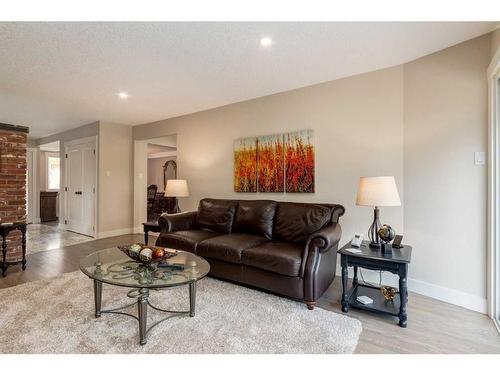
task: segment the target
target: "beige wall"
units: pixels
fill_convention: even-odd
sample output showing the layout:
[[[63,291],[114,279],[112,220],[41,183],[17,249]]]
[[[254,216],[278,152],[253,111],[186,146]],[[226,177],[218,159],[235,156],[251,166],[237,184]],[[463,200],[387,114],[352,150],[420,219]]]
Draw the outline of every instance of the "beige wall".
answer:
[[[500,43],[499,31],[492,35],[486,35],[403,65],[188,115],[134,127],[111,126],[100,132],[100,158],[99,182],[100,186],[99,231],[111,231],[130,227],[133,209],[136,230],[140,227],[145,204],[146,161],[147,139],[177,134],[178,178],[187,178],[191,193],[190,198],[182,198],[180,203],[184,210],[194,209],[202,197],[239,198],[267,198],[280,200],[341,203],[348,209],[341,222],[343,230],[342,243],[347,242],[355,231],[366,232],[371,220],[372,209],[354,205],[358,177],[368,175],[395,175],[404,207],[381,208],[382,221],[393,225],[396,231],[405,235],[405,242],[415,246],[410,271],[410,289],[481,311],[485,308],[486,286],[486,167],[473,165],[473,151],[487,151],[487,111],[486,70],[492,53]],[[233,140],[240,137],[269,134],[310,128],[315,131],[317,190],[315,194],[238,194],[233,192]],[[134,184],[134,206],[125,202],[132,202],[131,180]],[[132,148],[137,158],[132,163]],[[111,170],[111,177],[107,177],[105,170]],[[55,140],[48,136],[43,143]]]
[[[178,177],[188,179],[191,197],[179,199],[181,207],[185,210],[196,208],[199,200],[204,197],[255,199],[260,198],[295,201],[331,202],[344,204],[348,212],[342,221],[344,243],[357,231],[366,232],[372,217],[372,209],[355,206],[355,196],[359,177],[366,175],[395,175],[403,197],[403,67],[396,67],[236,104],[133,128],[135,140],[146,139],[177,133],[177,147]],[[316,160],[316,194],[242,194],[233,192],[233,140],[240,137],[270,134],[309,128],[315,130]],[[402,231],[403,221],[403,208],[396,207],[382,209],[383,221],[393,224],[397,231]]]
[[[371,209],[354,205],[358,177],[368,175],[395,175],[404,207],[381,208],[382,221],[394,226],[414,248],[409,284],[412,290],[480,311],[486,310],[486,167],[473,164],[475,151],[487,151],[487,111],[486,68],[498,36],[486,35],[401,66],[382,70],[149,124],[133,127],[134,139],[139,140],[171,134],[178,134],[178,177],[188,179],[191,196],[180,201],[183,209],[194,209],[201,197],[240,198],[268,198],[280,200],[341,203],[348,209],[341,222],[343,230],[342,243],[347,242],[355,231],[366,233],[371,217]],[[313,194],[235,194],[232,187],[232,156],[233,140],[239,137],[269,134],[307,128],[315,129],[317,193]],[[390,275],[385,275],[385,282],[394,283]]]
[[[484,298],[486,294],[486,219],[487,167],[474,165],[474,151],[487,151],[487,91],[486,70],[490,60],[490,36],[487,35],[419,59],[404,66],[405,87],[404,92],[405,118],[404,136],[405,198],[405,230],[408,241],[415,246],[412,268],[412,277],[445,287],[455,289]]]
[[[99,121],[98,121],[72,129],[59,133],[55,134],[42,138],[36,140],[36,145],[41,145],[58,141],[60,142],[60,151],[62,155],[64,152],[64,148],[63,143],[69,141],[88,137],[97,136],[99,132]]]
[[[500,47],[500,27],[493,32],[491,34],[491,52],[490,54],[491,58],[493,57],[496,52]]]
[[[176,157],[175,156],[171,157],[149,158],[147,168],[147,180],[148,178],[147,184],[148,186],[154,184],[158,186],[158,191],[160,192],[164,191],[164,181],[163,166],[168,160],[172,160],[176,161]],[[174,174],[173,169],[169,167],[168,172],[167,179],[171,179],[175,178]]]
[[[101,122],[99,134],[99,186],[98,221],[98,230],[101,236],[116,235],[131,232],[133,217],[133,212],[132,157],[133,153],[132,142],[132,129],[130,126]]]

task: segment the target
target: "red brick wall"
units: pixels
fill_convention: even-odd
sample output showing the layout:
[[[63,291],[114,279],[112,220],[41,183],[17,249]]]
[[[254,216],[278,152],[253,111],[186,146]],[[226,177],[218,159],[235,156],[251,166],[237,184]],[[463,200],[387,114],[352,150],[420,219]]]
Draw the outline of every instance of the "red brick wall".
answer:
[[[22,132],[6,130],[0,129],[0,218],[3,222],[26,221],[26,179],[27,163],[26,156],[27,134]],[[20,259],[22,254],[21,243],[21,236],[19,231],[12,231],[7,238],[7,244],[8,248],[7,259],[11,261],[15,261]]]

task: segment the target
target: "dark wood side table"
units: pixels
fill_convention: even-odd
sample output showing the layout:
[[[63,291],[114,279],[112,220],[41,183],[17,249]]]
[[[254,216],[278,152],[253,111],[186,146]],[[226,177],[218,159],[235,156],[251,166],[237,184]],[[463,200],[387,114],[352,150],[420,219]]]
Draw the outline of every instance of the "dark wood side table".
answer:
[[[8,266],[15,265],[21,263],[23,272],[26,268],[26,231],[27,225],[23,222],[16,222],[14,223],[0,223],[0,235],[2,238],[2,262],[1,260],[2,277],[5,277]],[[20,230],[22,234],[22,258],[20,261],[12,262],[6,262],[7,246],[7,237],[9,233],[14,230]]]
[[[353,253],[346,250],[352,247],[350,242],[337,251],[341,254],[342,278],[342,311],[347,313],[350,307],[395,316],[399,318],[399,326],[403,328],[407,326],[407,314],[406,307],[408,299],[407,282],[408,266],[411,260],[412,247],[406,245],[401,249],[392,248],[392,254],[383,254],[379,248],[370,248],[365,240],[360,248],[361,253]],[[379,271],[386,271],[399,275],[399,291],[395,296],[393,301],[385,301],[385,300],[380,288],[370,285],[358,282],[358,267]],[[373,303],[364,305],[356,301],[356,297],[363,295],[373,298]],[[354,267],[354,275],[351,288],[348,290],[348,266]]]
[[[161,232],[161,228],[158,222],[159,221],[150,221],[142,223],[144,232],[144,240],[146,245],[148,245],[148,239],[149,235],[148,235],[150,231],[154,233],[159,233]]]

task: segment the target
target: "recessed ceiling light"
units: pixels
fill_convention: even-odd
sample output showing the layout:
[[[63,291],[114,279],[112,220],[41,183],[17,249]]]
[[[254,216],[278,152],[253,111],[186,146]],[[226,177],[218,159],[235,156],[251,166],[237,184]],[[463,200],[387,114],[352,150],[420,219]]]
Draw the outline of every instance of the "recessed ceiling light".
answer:
[[[128,99],[129,95],[125,92],[119,92],[118,95],[119,98],[122,99]]]
[[[268,47],[272,45],[273,44],[273,40],[269,37],[262,37],[260,41],[261,46],[266,47]]]

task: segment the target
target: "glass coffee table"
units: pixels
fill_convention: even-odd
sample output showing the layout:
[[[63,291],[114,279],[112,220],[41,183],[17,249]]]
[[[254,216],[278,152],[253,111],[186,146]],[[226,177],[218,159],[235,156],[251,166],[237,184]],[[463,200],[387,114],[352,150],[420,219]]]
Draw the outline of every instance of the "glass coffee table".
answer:
[[[80,261],[80,270],[94,281],[95,318],[99,318],[102,313],[112,313],[130,316],[138,320],[139,328],[140,344],[144,345],[147,341],[147,336],[151,329],[160,323],[174,315],[188,315],[192,317],[195,315],[196,282],[206,276],[209,271],[210,267],[207,261],[189,252],[169,249],[166,250],[177,254],[165,261],[166,267],[160,267],[156,265],[146,266],[133,260],[116,248],[111,248],[91,253]],[[189,295],[190,307],[189,311],[177,311],[161,309],[149,303],[149,291],[179,286],[189,284]],[[124,306],[108,310],[101,310],[103,283],[128,288],[127,297],[138,300]],[[161,312],[170,314],[147,328],[147,311],[148,307]],[[138,303],[138,316],[124,312],[123,310]]]

